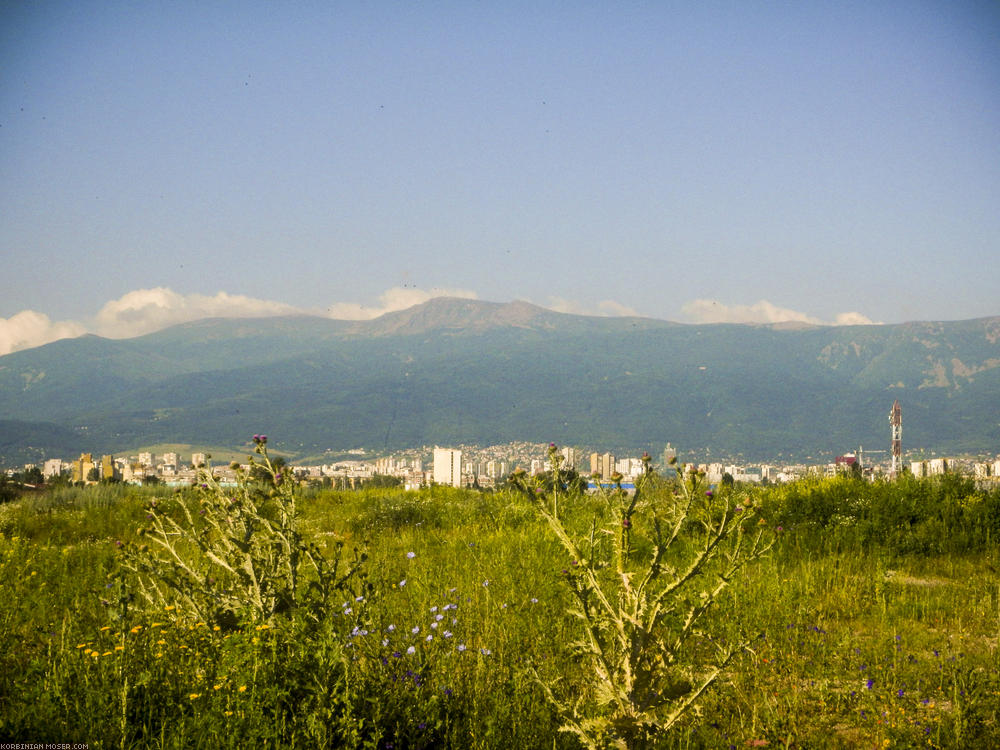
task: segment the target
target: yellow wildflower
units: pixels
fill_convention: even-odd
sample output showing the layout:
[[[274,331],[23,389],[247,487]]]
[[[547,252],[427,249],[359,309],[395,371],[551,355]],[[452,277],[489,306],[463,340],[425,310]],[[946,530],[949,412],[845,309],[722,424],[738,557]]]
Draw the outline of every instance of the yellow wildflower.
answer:
[[[238,692],[242,693],[246,691],[247,690],[247,686],[246,685],[242,685],[238,688]]]
[[[169,605],[165,607],[165,611],[173,611],[175,608],[175,606],[173,605]]]
[[[142,625],[137,625],[130,630],[130,633],[135,634],[136,634],[142,629]]]
[[[102,656],[107,656],[112,654],[112,651],[107,651],[103,652]]]
[[[111,629],[110,626],[104,626],[100,628],[100,632],[105,632]]]
[[[124,646],[120,645],[115,646],[115,648],[116,651],[122,651],[124,650]]]
[[[191,693],[189,696],[190,700],[194,700],[200,697],[200,693]]]

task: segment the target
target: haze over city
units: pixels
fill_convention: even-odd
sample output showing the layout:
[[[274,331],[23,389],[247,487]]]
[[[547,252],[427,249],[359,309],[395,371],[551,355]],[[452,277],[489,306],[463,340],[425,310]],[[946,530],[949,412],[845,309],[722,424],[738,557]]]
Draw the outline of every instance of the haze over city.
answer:
[[[0,355],[87,332],[125,338],[201,317],[306,313],[361,320],[440,296],[530,301],[558,311],[603,315],[638,315],[689,322],[885,323],[972,318],[998,314],[996,260],[1000,253],[1000,8],[991,2],[844,4],[507,4],[498,8],[463,4],[149,4],[37,2],[0,9],[0,290]]]

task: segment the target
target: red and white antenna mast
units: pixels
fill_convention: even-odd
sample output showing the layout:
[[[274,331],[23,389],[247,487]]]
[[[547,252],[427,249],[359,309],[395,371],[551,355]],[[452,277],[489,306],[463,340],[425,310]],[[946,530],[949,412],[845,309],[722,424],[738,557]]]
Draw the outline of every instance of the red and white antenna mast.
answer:
[[[891,465],[890,476],[894,478],[902,468],[901,459],[901,408],[898,399],[894,401],[890,412],[889,419],[891,427]]]

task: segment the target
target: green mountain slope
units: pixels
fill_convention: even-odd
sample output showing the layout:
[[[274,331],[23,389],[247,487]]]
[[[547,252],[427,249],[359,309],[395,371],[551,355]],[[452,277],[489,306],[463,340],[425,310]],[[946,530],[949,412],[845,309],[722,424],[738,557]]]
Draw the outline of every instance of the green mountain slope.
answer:
[[[829,455],[859,446],[881,447],[888,442],[887,413],[896,397],[904,409],[904,447],[940,451],[997,451],[1000,440],[1000,319],[862,327],[690,326],[639,318],[593,318],[555,313],[524,303],[501,304],[464,300],[439,299],[365,323],[306,317],[199,321],[135,339],[114,341],[86,336],[0,357],[0,418],[50,423],[82,436],[80,450],[124,450],[153,442],[196,442],[239,446],[248,435],[264,430],[294,456],[358,446],[387,449],[433,444],[529,440],[605,446],[615,450],[657,450],[666,440],[702,455],[743,455],[749,459]],[[6,435],[5,455],[18,456],[19,436]]]

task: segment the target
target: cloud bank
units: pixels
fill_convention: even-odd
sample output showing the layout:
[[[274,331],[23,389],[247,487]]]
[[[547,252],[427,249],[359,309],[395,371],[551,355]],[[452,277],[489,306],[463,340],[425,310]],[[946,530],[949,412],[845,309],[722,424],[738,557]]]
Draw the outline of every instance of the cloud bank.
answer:
[[[599,302],[594,306],[589,306],[567,299],[556,297],[550,297],[548,304],[543,306],[555,312],[582,315],[606,317],[640,316],[639,312],[632,308],[613,300],[604,300]]]
[[[718,300],[706,299],[697,299],[683,305],[682,312],[691,323],[727,323],[762,324],[792,322],[814,325],[875,325],[875,322],[858,312],[837,313],[833,321],[825,321],[805,313],[786,308],[779,307],[766,300],[762,300],[752,305],[726,305]]]
[[[415,288],[396,286],[379,295],[377,306],[368,306],[357,303],[341,302],[329,306],[324,313],[327,317],[343,320],[370,320],[387,313],[402,310],[420,304],[437,297],[455,297],[467,299],[477,299],[479,295],[469,290],[437,288],[427,291]]]
[[[24,310],[8,318],[0,318],[0,355],[23,349],[39,346],[59,339],[76,337],[88,332],[83,325],[74,321],[60,321],[54,322],[45,314],[31,310]]]
[[[54,321],[45,314],[31,310],[22,311],[7,319],[0,318],[0,356],[16,351],[36,347],[63,338],[77,337],[86,333],[93,333],[110,338],[129,338],[154,332],[170,326],[211,317],[244,318],[299,314],[310,314],[339,319],[358,320],[372,319],[388,312],[405,309],[435,297],[445,296],[476,298],[476,293],[467,290],[436,288],[429,291],[414,288],[394,287],[381,294],[375,306],[341,301],[324,309],[308,309],[276,301],[259,299],[220,291],[214,295],[181,294],[165,287],[134,290],[105,304],[91,321]]]
[[[293,306],[282,303],[220,292],[212,296],[196,294],[182,295],[164,287],[131,291],[118,299],[106,303],[97,314],[95,321],[95,331],[101,335],[112,338],[127,338],[153,332],[174,325],[205,318],[218,317],[236,318],[249,317],[263,317],[298,313],[303,311]]]
[[[0,317],[0,355],[38,346],[60,339],[80,336],[88,332],[111,338],[127,338],[154,332],[173,325],[211,317],[243,318],[298,314],[310,314],[345,320],[369,320],[387,313],[405,309],[437,297],[479,298],[475,292],[461,289],[435,288],[428,290],[406,287],[394,287],[383,292],[373,305],[350,302],[338,302],[322,309],[301,308],[281,302],[219,292],[213,295],[181,294],[165,287],[133,290],[119,298],[105,303],[92,320],[81,322],[72,320],[52,321],[46,314],[26,309],[6,319]],[[748,323],[759,324],[793,322],[814,325],[871,325],[875,322],[858,312],[840,313],[830,322],[762,300],[752,305],[728,305],[712,299],[697,299],[684,305],[681,311],[691,323]],[[545,307],[557,312],[596,316],[638,316],[637,310],[613,300],[605,300],[589,305],[553,296]]]

